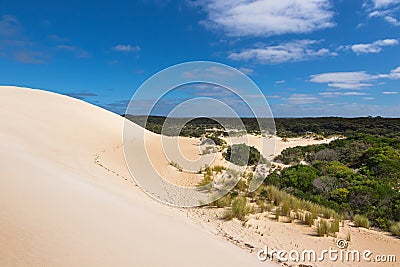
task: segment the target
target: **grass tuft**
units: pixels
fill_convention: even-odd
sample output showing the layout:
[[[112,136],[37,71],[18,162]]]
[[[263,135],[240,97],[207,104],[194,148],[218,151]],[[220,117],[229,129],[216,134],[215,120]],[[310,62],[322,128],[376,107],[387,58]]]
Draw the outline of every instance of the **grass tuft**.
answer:
[[[363,227],[369,229],[370,227],[370,223],[367,217],[366,216],[357,214],[356,216],[355,214],[354,221],[354,225],[357,227]]]

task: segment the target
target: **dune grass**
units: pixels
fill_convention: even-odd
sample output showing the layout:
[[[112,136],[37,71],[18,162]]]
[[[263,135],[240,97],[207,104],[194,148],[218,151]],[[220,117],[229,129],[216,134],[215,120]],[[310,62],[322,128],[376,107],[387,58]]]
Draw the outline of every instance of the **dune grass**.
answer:
[[[231,209],[226,211],[224,214],[224,219],[229,219],[236,218],[243,221],[247,215],[254,212],[254,209],[247,203],[247,199],[245,197],[239,196],[234,199],[231,204]]]
[[[354,219],[354,225],[357,227],[361,227],[369,229],[370,227],[370,223],[367,217],[366,216],[357,214],[356,216],[355,214],[353,221]]]
[[[390,229],[389,227],[391,233],[396,236],[399,237],[400,237],[400,222],[395,222],[397,223],[393,223],[390,227]]]

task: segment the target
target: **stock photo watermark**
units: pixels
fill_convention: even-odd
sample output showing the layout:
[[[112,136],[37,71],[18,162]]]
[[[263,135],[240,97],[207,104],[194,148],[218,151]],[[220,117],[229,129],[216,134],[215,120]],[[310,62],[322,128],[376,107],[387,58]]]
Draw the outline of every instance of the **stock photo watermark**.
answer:
[[[276,261],[285,263],[287,262],[300,263],[298,262],[311,263],[323,262],[327,261],[346,263],[358,263],[362,262],[369,263],[394,263],[398,261],[396,255],[392,255],[374,254],[373,251],[366,249],[367,250],[348,249],[348,242],[343,239],[338,239],[336,242],[337,248],[330,248],[318,252],[312,249],[296,250],[286,250],[270,249],[267,245],[262,249],[258,251],[257,256],[258,259],[263,262],[269,261],[270,262]]]

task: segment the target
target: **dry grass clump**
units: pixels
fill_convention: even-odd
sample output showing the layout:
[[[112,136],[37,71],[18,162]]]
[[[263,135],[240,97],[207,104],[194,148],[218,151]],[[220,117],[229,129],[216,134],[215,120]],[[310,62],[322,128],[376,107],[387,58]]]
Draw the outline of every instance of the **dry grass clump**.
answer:
[[[223,216],[225,219],[229,219],[236,218],[243,221],[247,215],[254,212],[254,210],[250,205],[249,206],[245,197],[237,197],[232,201],[231,205],[231,209],[226,211]]]
[[[370,225],[370,223],[367,217],[363,215],[358,215],[358,214],[354,216],[354,225],[357,227],[363,227],[369,229]]]
[[[393,223],[390,227],[390,229],[389,227],[391,233],[396,236],[400,237],[400,222],[395,222],[397,223]]]

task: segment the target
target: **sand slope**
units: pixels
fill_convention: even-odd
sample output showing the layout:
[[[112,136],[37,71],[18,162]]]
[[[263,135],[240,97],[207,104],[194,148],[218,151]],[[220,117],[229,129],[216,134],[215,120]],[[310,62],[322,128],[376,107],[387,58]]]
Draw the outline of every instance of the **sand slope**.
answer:
[[[0,266],[243,266],[262,265],[256,257],[209,233],[185,217],[182,211],[158,203],[145,194],[131,181],[121,153],[121,134],[123,121],[121,117],[79,100],[43,91],[11,87],[0,87]]]

